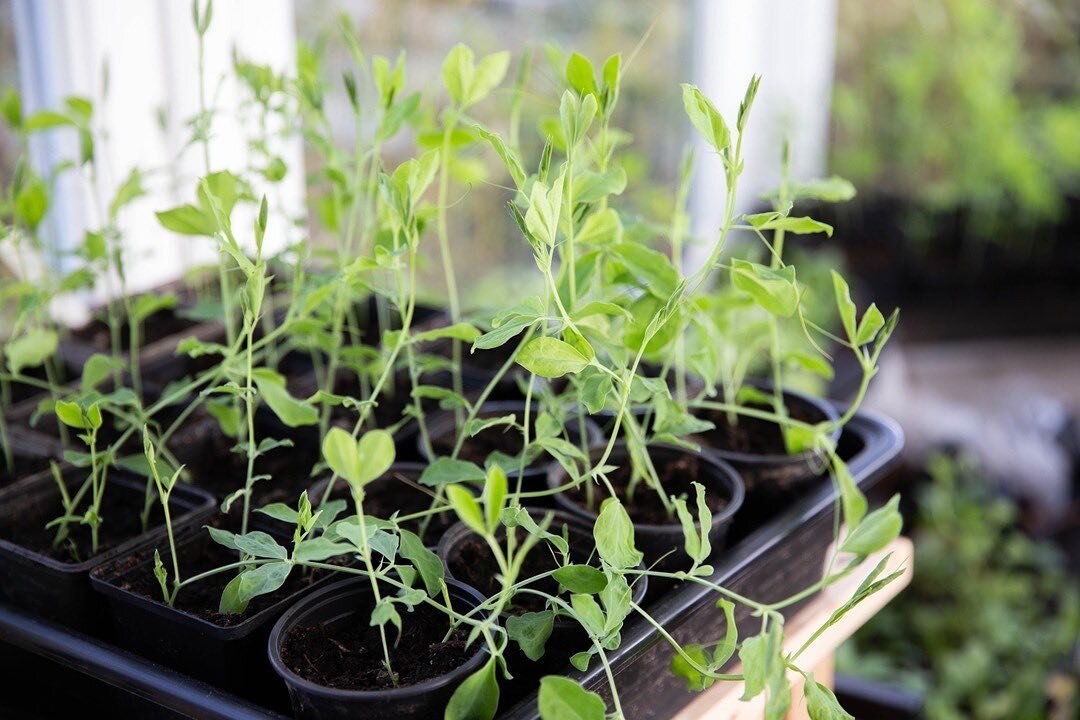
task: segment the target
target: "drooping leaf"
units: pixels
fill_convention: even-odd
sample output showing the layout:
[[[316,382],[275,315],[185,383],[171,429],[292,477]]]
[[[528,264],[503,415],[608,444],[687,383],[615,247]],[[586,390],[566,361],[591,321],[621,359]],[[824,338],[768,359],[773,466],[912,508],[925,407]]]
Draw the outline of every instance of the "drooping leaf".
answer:
[[[29,329],[21,336],[8,342],[4,347],[4,352],[7,357],[7,364],[11,373],[17,375],[25,368],[39,366],[56,352],[58,345],[58,336],[55,331],[39,327]]]
[[[596,549],[600,557],[611,566],[617,569],[625,569],[635,567],[641,563],[643,554],[634,547],[634,528],[626,510],[616,498],[607,498],[602,505],[601,510],[594,524],[593,532]]]
[[[552,632],[554,615],[550,609],[539,612],[531,612],[518,615],[512,615],[506,619],[506,630],[510,640],[518,643],[523,653],[532,661],[537,661],[543,656],[546,643]]]
[[[454,692],[445,710],[445,720],[492,720],[497,710],[499,697],[499,689],[495,674],[496,659],[492,657],[478,670],[465,679]]]
[[[606,707],[601,697],[595,693],[586,690],[569,678],[548,675],[542,678],[538,695],[538,709],[542,720],[605,720]]]
[[[256,385],[260,396],[283,423],[290,427],[296,427],[315,424],[318,422],[318,410],[310,403],[292,397],[288,392],[285,386],[285,378],[279,373],[269,368],[255,368],[252,373],[252,379]]]
[[[881,550],[898,537],[902,528],[902,518],[898,510],[899,495],[894,495],[886,505],[866,515],[862,520],[850,533],[841,545],[841,552],[848,552],[861,556],[865,556]]]

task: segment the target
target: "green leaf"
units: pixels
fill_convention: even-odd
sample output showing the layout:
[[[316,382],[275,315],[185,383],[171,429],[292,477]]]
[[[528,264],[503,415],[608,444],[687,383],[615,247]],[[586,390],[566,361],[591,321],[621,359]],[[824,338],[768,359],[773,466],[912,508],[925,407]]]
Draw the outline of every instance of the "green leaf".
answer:
[[[567,62],[565,70],[566,80],[569,86],[582,96],[596,93],[595,72],[591,61],[577,53],[573,53]]]
[[[523,653],[531,660],[535,662],[544,655],[545,645],[552,632],[554,615],[550,609],[539,612],[531,612],[518,615],[512,615],[507,618],[505,628],[510,640],[518,643]]]
[[[595,546],[600,557],[609,565],[617,569],[634,568],[642,562],[643,554],[634,547],[634,528],[627,512],[617,498],[607,498],[604,502],[593,528]]]
[[[218,230],[218,225],[212,214],[200,208],[188,204],[168,210],[156,212],[159,223],[166,229],[179,234],[187,235],[212,237]]]
[[[782,317],[789,317],[794,314],[798,306],[799,294],[795,279],[795,267],[790,265],[777,270],[759,264],[737,259],[732,259],[732,281],[734,286],[750,295],[760,306],[769,312]]]
[[[596,600],[591,595],[583,594],[573,594],[571,598],[571,605],[580,623],[592,637],[600,639],[604,637],[605,617],[603,612]]]
[[[586,690],[574,681],[564,677],[548,675],[542,678],[538,695],[538,708],[542,720],[604,720],[606,709],[603,699],[595,693]]]
[[[399,551],[401,557],[411,562],[419,574],[429,596],[435,597],[441,590],[444,579],[444,567],[439,557],[425,546],[419,536],[409,530],[399,529],[400,544]]]
[[[459,485],[450,485],[445,488],[448,502],[463,523],[478,535],[485,536],[487,532],[484,514],[479,503],[470,491]]]
[[[623,232],[623,226],[619,214],[612,208],[607,208],[601,211],[589,215],[575,236],[576,242],[588,245],[602,246],[622,242]]]
[[[540,337],[532,340],[521,349],[516,358],[517,362],[527,370],[541,377],[554,378],[579,372],[589,365],[589,359],[568,343],[552,337]]]
[[[713,669],[720,670],[735,653],[738,637],[738,630],[735,618],[735,604],[723,598],[716,601],[716,606],[724,611],[725,619],[725,636],[720,645],[716,647],[711,665]]]
[[[121,209],[136,199],[146,194],[146,190],[143,184],[143,176],[139,168],[133,167],[124,181],[117,190],[109,206],[109,216],[115,219]]]
[[[867,508],[867,500],[856,484],[846,464],[838,457],[833,457],[832,462],[834,472],[840,492],[841,500],[845,522],[849,530],[858,526],[865,515]]]
[[[608,580],[604,573],[594,567],[587,565],[573,564],[556,569],[553,574],[558,583],[572,593],[594,594],[603,590],[607,585]]]
[[[470,106],[483,99],[502,82],[506,74],[510,58],[510,53],[506,51],[500,51],[484,57],[476,66],[467,101],[464,106]]]
[[[37,327],[28,330],[21,336],[8,342],[4,348],[10,372],[15,375],[19,374],[23,368],[39,366],[56,352],[58,345],[58,336],[55,331]]]
[[[316,424],[318,420],[318,410],[312,404],[292,397],[288,392],[285,386],[285,378],[279,373],[269,368],[255,368],[252,373],[252,378],[257,387],[260,396],[283,423],[290,427],[296,427]]]
[[[501,158],[518,190],[523,190],[526,180],[526,174],[523,166],[515,151],[507,146],[499,135],[477,125],[476,130],[482,138],[486,140]]]
[[[525,214],[525,226],[530,234],[537,240],[541,241],[549,247],[554,247],[559,228],[563,192],[564,174],[560,176],[549,189],[540,179],[535,181],[530,193],[529,205]]]
[[[898,537],[902,528],[902,518],[898,510],[899,495],[894,495],[886,505],[870,513],[851,531],[841,546],[841,551],[861,556],[865,556],[881,550]]]
[[[487,478],[484,470],[474,463],[445,457],[440,457],[426,467],[418,480],[422,485],[437,486],[469,482],[482,482]]]
[[[686,658],[680,653],[674,653],[669,668],[673,674],[684,679],[687,685],[687,690],[694,692],[701,692],[714,684],[715,678],[706,676],[688,662]],[[700,667],[707,668],[710,664],[705,648],[700,643],[683,646],[683,652]]]
[[[226,614],[243,613],[252,598],[274,592],[282,586],[288,577],[293,565],[287,562],[273,562],[260,565],[253,569],[242,572],[226,586],[219,603],[219,611]]]
[[[14,208],[16,215],[33,231],[38,227],[48,208],[49,201],[47,187],[43,181],[35,176],[19,188],[15,197]]]
[[[885,324],[885,319],[876,304],[872,303],[865,311],[856,331],[856,344],[859,346],[866,344],[874,340],[878,333]]]
[[[850,342],[856,345],[857,334],[855,321],[856,315],[856,306],[851,299],[848,285],[841,275],[834,270],[831,271],[837,305],[842,325]]]
[[[123,369],[124,363],[115,358],[101,353],[95,353],[84,363],[80,381],[80,391],[85,392],[93,389],[110,377],[115,370]]]
[[[612,256],[622,263],[633,277],[640,282],[644,289],[661,301],[667,301],[679,284],[679,275],[666,255],[655,250],[633,242],[622,242],[611,246]]]
[[[26,132],[33,132],[65,126],[74,126],[74,120],[66,115],[50,110],[44,110],[34,113],[25,119],[23,126]]]
[[[497,710],[499,697],[499,688],[495,676],[496,660],[493,656],[478,670],[465,679],[454,692],[445,710],[445,720],[492,720]]]
[[[800,217],[780,216],[757,227],[762,230],[783,230],[797,235],[823,233],[832,237],[833,226],[820,222],[809,217]]]
[[[607,583],[598,595],[606,616],[603,631],[606,638],[621,630],[622,624],[631,611],[632,592],[624,574],[609,571],[607,577]]]
[[[349,432],[339,427],[332,427],[325,436],[322,445],[322,455],[327,464],[334,473],[347,481],[351,486],[361,486],[360,478],[364,475],[356,441],[352,437]]]
[[[482,494],[487,534],[492,535],[498,526],[502,511],[506,504],[506,498],[508,490],[508,482],[507,477],[502,467],[497,464],[493,464],[488,469]]]
[[[730,133],[726,124],[719,112],[713,104],[696,86],[689,84],[682,84],[684,110],[694,126],[703,137],[718,152],[723,152],[730,143]]]
[[[834,371],[832,366],[825,358],[802,351],[793,350],[785,353],[784,360],[826,380],[832,380],[834,376]]]
[[[287,559],[288,555],[286,549],[277,543],[271,535],[261,531],[252,531],[241,535],[235,535],[232,539],[234,546],[243,552],[256,557],[283,560]]]
[[[621,166],[608,169],[604,172],[586,171],[574,176],[573,199],[576,203],[592,203],[597,202],[610,195],[619,195],[623,193],[627,184],[627,176],[625,171]]]
[[[54,411],[59,420],[65,425],[74,428],[81,429],[86,427],[81,406],[77,402],[63,401],[57,401],[54,406]]]
[[[828,178],[814,179],[796,184],[792,192],[793,200],[809,199],[832,203],[850,200],[855,196],[856,190],[853,184],[845,179],[835,175]]]
[[[296,561],[301,562],[321,562],[342,555],[347,555],[354,552],[353,546],[347,543],[333,541],[323,535],[302,541],[296,550]]]
[[[442,338],[453,338],[465,342],[472,343],[481,336],[481,332],[470,323],[462,322],[426,331],[419,333],[412,338],[416,342],[420,342],[434,340]]]
[[[854,720],[853,716],[843,710],[831,689],[816,681],[811,673],[805,677],[804,688],[804,695],[806,702],[808,714],[812,720]]]

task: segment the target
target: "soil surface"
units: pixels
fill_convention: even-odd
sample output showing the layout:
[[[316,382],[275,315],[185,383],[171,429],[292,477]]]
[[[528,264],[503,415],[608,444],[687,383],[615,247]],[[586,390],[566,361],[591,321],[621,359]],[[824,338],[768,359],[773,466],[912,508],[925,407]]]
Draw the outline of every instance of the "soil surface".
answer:
[[[757,455],[786,455],[787,452],[780,426],[772,422],[743,415],[738,417],[737,425],[730,424],[726,413],[714,410],[697,410],[695,416],[711,421],[717,426],[696,436],[703,444],[714,448]],[[792,401],[788,400],[788,415],[793,419],[811,424],[825,421],[826,417],[814,407],[804,402]],[[772,406],[750,404],[750,408],[772,412]]]
[[[374,690],[392,688],[393,684],[383,664],[382,648],[378,628],[369,626],[370,607],[365,607],[332,627],[322,625],[293,627],[283,638],[282,658],[287,667],[299,675],[322,686],[345,690]],[[408,686],[447,674],[467,662],[479,650],[477,645],[466,648],[467,631],[458,628],[445,640],[449,624],[445,615],[424,603],[409,613],[403,613],[404,632],[399,635],[393,625],[387,625],[391,665],[398,676],[398,686]]]
[[[516,458],[523,450],[524,444],[522,435],[519,429],[504,425],[500,425],[486,429],[471,437],[466,438],[458,455],[459,459],[476,463],[482,467],[490,454],[497,451]],[[456,425],[450,424],[445,431],[432,435],[431,440],[433,449],[437,455],[448,456],[453,452],[456,436]],[[567,436],[570,442],[578,444],[578,435],[576,431],[576,421],[572,421],[572,425],[567,428]],[[496,411],[481,413],[478,417],[488,419],[509,414],[514,411],[509,409],[505,411]],[[537,415],[534,411],[529,417],[532,423],[531,436],[535,438],[535,422]],[[543,458],[549,457],[544,453]]]
[[[183,428],[170,440],[170,446],[177,448],[177,458],[186,463],[193,484],[223,499],[243,486],[247,475],[247,454],[232,451],[238,441],[222,433],[216,421],[210,420]],[[310,488],[315,481],[310,475],[312,467],[318,460],[317,450],[302,437],[293,437],[294,445],[274,448],[255,459],[253,475],[271,475],[270,479],[259,480],[254,484],[253,504],[257,506],[273,502],[283,502],[293,507],[301,493]],[[285,438],[290,436],[285,428],[274,428],[271,422],[256,422],[256,437],[260,440],[269,437]]]
[[[500,591],[501,586],[496,576],[500,572],[489,547],[480,537],[471,534],[464,537],[453,546],[446,560],[447,567],[454,578],[478,590],[486,597],[492,597]],[[556,569],[560,566],[547,544],[542,542],[534,547],[525,558],[518,577],[519,581]],[[545,599],[537,595],[525,593],[515,596],[506,611],[512,614],[542,611],[546,604]],[[583,542],[591,551],[591,538],[571,534],[571,557],[574,562],[585,564],[588,559]],[[552,578],[545,578],[529,586],[554,596],[558,593],[559,584]],[[551,531],[558,534],[561,523],[556,520]],[[500,544],[505,537],[505,531],[499,531]]]
[[[434,498],[418,485],[419,472],[405,471],[395,471],[365,486],[364,515],[387,520],[395,511],[404,516],[430,509]],[[435,546],[446,530],[458,520],[453,512],[445,511],[431,515],[422,538],[426,546]],[[339,478],[330,496],[331,499],[345,499],[348,503],[346,514],[353,514],[352,497],[346,483]],[[403,528],[419,533],[421,520],[411,520],[400,524]],[[311,497],[313,504],[317,504],[321,497]]]
[[[44,527],[50,521],[64,514],[59,492],[12,500],[0,515],[0,537],[29,550],[62,562],[77,563],[93,557],[91,527],[74,522],[68,526],[69,536],[60,546],[53,547],[56,529]],[[100,510],[102,519],[98,535],[98,555],[143,533],[140,515],[143,509],[142,493],[135,493],[131,489],[109,484],[105,489]],[[149,519],[148,529],[152,529],[164,522],[159,503],[155,503]],[[80,515],[90,506],[89,493],[73,514]],[[75,493],[79,484],[69,484],[69,491]],[[174,510],[174,519],[179,511]]]
[[[696,493],[692,485],[695,480],[706,487],[706,503],[714,515],[722,510],[728,505],[728,498],[717,493],[714,484],[705,479],[710,470],[703,460],[695,455],[681,453],[673,456],[654,455],[652,459],[664,491],[669,495],[685,496],[692,515],[696,517]],[[632,500],[627,494],[627,488],[631,475],[631,467],[628,458],[621,457],[612,464],[618,464],[619,468],[609,474],[608,478],[632,520],[636,523],[654,525],[679,525],[678,518],[669,516],[652,489],[646,486],[643,481],[637,484]],[[608,494],[603,484],[595,486],[594,500],[596,507],[590,509],[597,512],[600,503]],[[583,487],[568,490],[572,499],[585,508],[586,495]]]
[[[295,593],[327,577],[328,572],[295,567],[291,572],[285,583],[275,592],[253,598],[244,613],[225,614],[218,611],[221,595],[227,584],[236,577],[238,571],[225,571],[184,587],[177,596],[174,608],[222,627],[234,626]],[[153,552],[132,553],[108,566],[108,573],[101,573],[100,578],[110,584],[156,602],[162,603],[161,587],[153,573]],[[238,561],[238,553],[214,542],[205,530],[199,530],[196,538],[178,543],[180,571],[181,577],[188,578]],[[164,544],[158,550],[169,573],[168,583],[172,582],[172,568],[168,545]],[[235,523],[218,515],[213,519],[212,525],[238,531]],[[279,544],[290,548],[288,539],[278,537]]]

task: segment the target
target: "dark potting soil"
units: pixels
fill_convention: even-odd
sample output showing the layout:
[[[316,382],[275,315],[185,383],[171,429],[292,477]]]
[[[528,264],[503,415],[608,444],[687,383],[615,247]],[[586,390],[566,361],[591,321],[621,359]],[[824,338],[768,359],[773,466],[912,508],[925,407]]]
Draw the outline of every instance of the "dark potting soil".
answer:
[[[680,454],[674,457],[653,456],[653,462],[663,489],[670,496],[684,496],[691,511],[691,516],[696,516],[696,493],[691,482],[698,482],[706,486],[706,503],[714,515],[727,507],[728,499],[712,491],[709,483],[703,481],[702,477],[707,471],[700,457],[690,454]],[[679,525],[679,519],[669,516],[653,490],[642,481],[636,485],[633,498],[627,496],[628,483],[631,477],[631,467],[628,458],[615,462],[620,466],[607,476],[632,520],[636,523],[651,525]],[[586,508],[586,492],[581,486],[568,491],[572,500]],[[594,501],[597,505],[590,510],[598,511],[600,502],[607,496],[606,488],[598,483],[595,487]]]
[[[10,501],[14,507],[5,508],[0,520],[0,537],[33,552],[65,563],[78,563],[93,557],[91,527],[75,522],[68,525],[68,538],[57,547],[52,547],[57,529],[44,527],[48,522],[63,515],[63,509],[59,495],[51,497],[48,505],[43,505],[29,498],[21,498]],[[153,506],[145,531],[139,518],[143,509],[142,498],[116,487],[106,485],[100,512],[102,520],[98,533],[98,555],[160,525],[164,521],[159,502]],[[73,514],[80,516],[87,510],[90,504],[88,495]],[[68,489],[74,495],[77,485]]]
[[[285,598],[327,577],[327,572],[294,567],[284,584],[276,591],[253,598],[244,613],[226,614],[218,611],[221,595],[227,584],[236,577],[238,571],[225,571],[184,587],[178,594],[174,608],[222,627],[234,626]],[[157,602],[162,602],[161,588],[153,574],[152,553],[143,552],[130,554],[110,565],[99,578],[117,587]],[[187,578],[239,561],[237,552],[220,545],[208,538],[178,544],[181,577]],[[167,544],[158,548],[162,560],[169,573],[169,583],[172,575],[171,559]],[[218,515],[211,524],[221,527],[229,524]],[[342,565],[348,561],[344,558],[335,558],[325,562]],[[279,541],[288,548],[288,542]],[[230,527],[237,532],[239,527]]]
[[[375,481],[366,486],[363,506],[365,515],[381,519],[388,519],[396,512],[401,516],[428,510],[433,502],[433,496],[421,489],[418,483],[419,473],[395,471],[389,475]],[[453,512],[445,511],[431,515],[422,539],[427,546],[435,545],[448,528],[457,521]],[[329,499],[342,499],[348,502],[348,513],[352,513],[352,498],[347,484],[338,478]],[[419,533],[421,520],[410,520],[400,524],[403,528]],[[322,498],[311,497],[313,504]]]
[[[502,589],[496,576],[500,571],[490,549],[481,537],[468,534],[455,544],[447,559],[447,566],[454,578],[478,590],[487,597],[492,597]],[[533,548],[525,558],[518,576],[519,581],[557,569],[559,564],[548,547],[543,542]],[[514,595],[506,611],[512,614],[542,611],[546,604],[545,598],[529,593]],[[552,595],[558,592],[558,582],[549,577],[531,584],[530,587]],[[573,557],[576,562],[584,562],[588,557]],[[501,542],[506,533],[499,533]]]
[[[174,437],[177,446],[197,447],[198,451],[187,466],[193,484],[223,499],[242,487],[247,476],[247,454],[232,451],[238,441],[223,434],[214,420],[197,427],[192,427],[184,437]],[[270,479],[259,480],[254,484],[253,504],[257,506],[273,502],[282,502],[294,506],[301,493],[312,485],[311,470],[319,458],[315,450],[297,439],[295,445],[275,448],[257,457],[254,464],[254,475],[269,475]],[[270,437],[269,429],[256,425],[256,437],[260,439]],[[183,454],[190,454],[190,449]]]
[[[787,452],[780,426],[773,422],[743,415],[739,416],[735,425],[731,424],[727,414],[719,410],[695,410],[696,417],[711,421],[715,424],[715,428],[696,435],[702,444],[713,448],[756,455],[786,455]],[[826,417],[812,406],[801,402],[789,402],[787,410],[789,418],[811,424],[825,421]],[[772,413],[772,406],[752,404],[747,407]]]
[[[281,653],[285,665],[302,677],[325,687],[346,690],[375,690],[393,688],[393,684],[383,664],[383,654],[378,628],[369,626],[370,606],[331,626],[323,625],[294,627],[284,636]],[[466,647],[467,632],[459,628],[446,639],[448,624],[446,615],[422,603],[411,612],[403,615],[404,632],[399,635],[393,625],[387,625],[391,665],[398,676],[398,686],[409,686],[447,674],[465,663],[479,650],[478,646]]]
[[[184,332],[197,324],[195,321],[178,316],[173,309],[164,309],[145,319],[140,328],[140,347],[145,347],[168,336]],[[104,320],[95,319],[83,327],[73,331],[72,336],[99,352],[107,352],[111,350],[111,338],[108,324]],[[121,350],[129,350],[131,340],[129,328],[125,321],[120,331]]]

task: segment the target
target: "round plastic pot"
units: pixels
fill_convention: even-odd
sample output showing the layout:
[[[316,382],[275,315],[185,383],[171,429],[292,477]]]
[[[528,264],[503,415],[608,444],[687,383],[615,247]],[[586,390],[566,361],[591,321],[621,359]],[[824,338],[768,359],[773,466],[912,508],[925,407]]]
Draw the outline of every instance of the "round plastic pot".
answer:
[[[413,685],[381,690],[341,690],[320,685],[297,674],[285,665],[281,653],[285,637],[293,627],[323,625],[332,628],[350,620],[358,613],[368,614],[373,606],[370,581],[367,577],[358,576],[337,582],[307,596],[281,616],[270,633],[268,651],[271,665],[287,686],[295,717],[299,720],[423,720],[441,717],[452,694],[462,681],[481,666],[487,655],[480,649],[466,662],[449,673]],[[465,612],[477,606],[483,599],[474,589],[452,580],[446,580],[454,610]],[[408,632],[408,615],[404,619]]]
[[[745,484],[748,501],[757,504],[789,501],[812,487],[826,468],[823,457],[811,450],[795,454],[761,454],[737,451],[718,446],[710,437],[711,432],[707,431],[696,436],[704,452],[728,463],[738,471]],[[803,418],[811,423],[836,421],[839,417],[834,407],[824,400],[786,389],[783,394],[786,406],[790,415]],[[840,429],[836,428],[829,436],[834,443],[839,439]],[[717,412],[716,416],[709,414],[709,419],[724,421]],[[742,416],[739,422],[756,422],[752,419]],[[707,414],[697,410],[696,415],[702,417]],[[762,386],[761,390],[769,392],[767,387]]]
[[[727,534],[737,513],[743,505],[745,490],[738,474],[730,465],[714,457],[668,444],[649,445],[648,451],[654,463],[682,455],[696,455],[704,471],[696,480],[704,486],[707,494],[722,496],[726,502],[725,506],[714,514],[708,534],[713,556],[724,548]],[[681,524],[675,519],[671,524],[658,524],[634,523],[635,545],[644,555],[645,565],[663,571],[676,571],[688,568],[691,563],[684,550],[684,536]],[[597,518],[597,513],[579,504],[564,491],[553,495],[558,507],[582,519],[591,527]],[[569,479],[562,467],[552,466],[547,479],[549,488],[553,490],[568,483]],[[625,442],[618,442],[607,463],[620,466],[630,462]],[[602,455],[604,446],[596,446],[590,451],[594,461]],[[687,501],[692,517],[696,517],[695,502],[691,496]],[[642,483],[637,491],[647,496],[653,491]]]
[[[104,614],[102,599],[92,592],[89,577],[91,571],[101,565],[153,542],[164,533],[164,527],[160,525],[79,562],[65,562],[24,547],[8,539],[15,524],[40,520],[42,525],[63,512],[60,494],[51,471],[45,471],[0,490],[0,594],[7,601],[47,619],[84,631],[99,632]],[[183,528],[199,522],[211,513],[215,503],[211,496],[193,487],[178,485],[169,499],[174,527]],[[142,511],[145,494],[145,482],[113,471],[107,481],[106,494],[118,498],[136,514]],[[68,467],[61,472],[69,493],[74,493],[85,476],[85,470]]]
[[[402,516],[429,509],[433,502],[434,488],[420,489],[419,479],[427,464],[411,462],[396,462],[381,476],[365,486],[365,514],[387,519],[391,513],[385,511],[385,505],[391,505]],[[422,536],[425,546],[435,547],[446,530],[456,522],[456,517],[450,510],[432,515]],[[328,499],[345,499],[351,509],[353,501],[346,481],[338,477]],[[323,498],[329,478],[324,478],[312,486],[308,496],[316,506]],[[419,533],[421,523],[417,520],[402,522],[402,528]]]
[[[544,479],[547,475],[549,465],[555,461],[548,455],[544,454],[527,467],[521,475],[523,491],[530,492],[544,490]],[[444,411],[433,417],[428,425],[429,435],[433,443],[442,438],[450,445],[457,430],[455,413],[448,411]],[[479,410],[476,417],[480,419],[494,418],[514,414],[519,422],[525,417],[525,406],[524,402],[508,401],[485,403]],[[590,446],[603,440],[602,432],[595,422],[586,416],[585,428],[587,442]],[[575,416],[569,419],[566,428],[569,440],[575,445],[579,444],[578,424]],[[495,427],[484,432],[518,432],[506,427]],[[429,460],[421,439],[417,438],[418,451]],[[508,478],[512,481],[516,480],[519,474],[517,469],[507,471]],[[535,419],[537,408],[534,403],[530,417]],[[535,504],[542,505],[542,501],[536,500]]]
[[[164,604],[159,596],[149,597],[121,586],[129,578],[153,573],[153,548],[145,548],[139,553],[138,561],[117,574],[111,565],[100,566],[91,575],[92,587],[106,599],[117,643],[147,658],[203,681],[272,705],[284,707],[286,702],[283,691],[276,694],[266,688],[278,688],[265,656],[265,644],[273,624],[290,605],[306,594],[333,581],[335,576],[331,573],[307,586],[285,595],[236,624],[222,625]],[[206,529],[192,528],[177,539],[177,552],[182,557],[201,553],[214,542]],[[271,533],[281,544],[288,547],[291,537],[268,525],[257,522],[251,528]],[[170,568],[168,543],[158,542],[157,547],[166,566]],[[301,572],[302,568],[294,568],[292,572]]]
[[[589,649],[590,644],[587,633],[578,622],[564,616],[555,616],[552,631],[546,643],[543,656],[534,661],[527,657],[515,642],[511,642],[504,652],[504,657],[514,679],[500,682],[500,707],[507,708],[535,689],[537,678],[549,674],[561,674],[573,653]],[[530,508],[530,515],[538,524],[547,512],[555,515],[548,531],[561,536],[564,524],[568,530],[571,559],[574,563],[587,564],[595,546],[590,527],[585,525],[581,517],[562,511],[543,508]],[[447,577],[455,579],[451,567],[451,560],[459,551],[462,542],[475,533],[459,521],[445,532],[436,550],[446,569]],[[644,602],[648,588],[648,578],[643,575],[627,579],[632,582],[632,600],[639,604]],[[499,620],[503,624],[512,615],[505,611]],[[549,552],[544,548],[534,548],[533,552]],[[557,582],[551,579],[552,586]],[[527,578],[519,577],[519,581]]]

